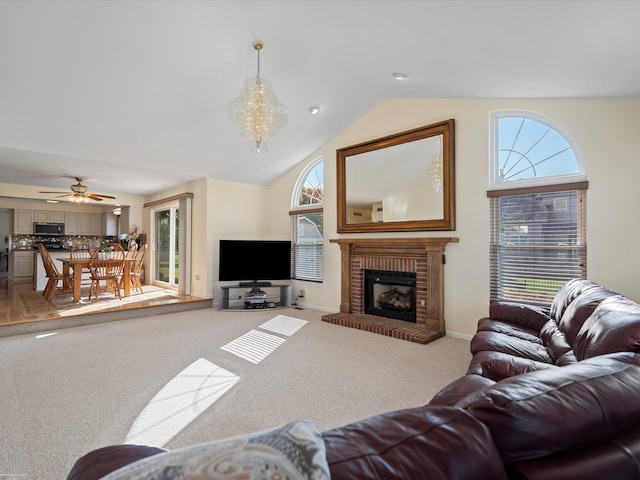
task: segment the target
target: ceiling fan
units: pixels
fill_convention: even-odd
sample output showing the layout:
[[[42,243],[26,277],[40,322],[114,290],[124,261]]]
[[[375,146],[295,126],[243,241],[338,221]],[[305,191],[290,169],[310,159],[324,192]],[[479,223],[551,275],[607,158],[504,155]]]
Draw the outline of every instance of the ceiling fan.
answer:
[[[75,179],[78,183],[70,185],[71,192],[65,192],[41,191],[38,193],[51,194],[61,194],[59,197],[67,196],[70,201],[77,203],[84,203],[91,200],[98,201],[102,201],[104,198],[113,199],[117,198],[115,196],[96,194],[88,192],[88,187],[82,183],[84,181],[84,177],[75,177]]]

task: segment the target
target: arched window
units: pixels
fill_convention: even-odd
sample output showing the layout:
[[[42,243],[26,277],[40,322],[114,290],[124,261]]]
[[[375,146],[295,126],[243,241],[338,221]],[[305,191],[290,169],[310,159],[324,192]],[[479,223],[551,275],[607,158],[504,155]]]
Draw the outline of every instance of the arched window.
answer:
[[[293,259],[292,263],[293,279],[321,282],[323,278],[323,226],[324,164],[321,157],[310,163],[302,172],[293,191],[290,214],[291,220],[291,236],[293,248]]]
[[[517,111],[510,110],[491,113],[492,132],[490,182],[490,188],[514,188],[533,185],[543,185],[581,181],[586,179],[580,158],[573,143],[557,124],[551,119],[533,112]]]
[[[533,112],[515,111],[500,111],[491,114],[491,157],[489,188],[491,223],[491,300],[507,300],[549,304],[560,287],[571,278],[586,278],[586,191],[588,186],[580,157],[573,143],[552,120]]]

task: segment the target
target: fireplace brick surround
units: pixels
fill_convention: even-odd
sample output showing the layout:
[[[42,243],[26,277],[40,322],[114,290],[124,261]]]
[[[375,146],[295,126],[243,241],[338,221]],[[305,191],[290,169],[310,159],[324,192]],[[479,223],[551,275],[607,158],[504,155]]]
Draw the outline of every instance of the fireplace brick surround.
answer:
[[[340,313],[324,315],[322,319],[328,322],[374,332],[419,343],[427,343],[445,335],[446,331],[444,313],[444,252],[447,244],[460,241],[455,237],[431,237],[429,238],[378,238],[330,239],[330,243],[337,243],[341,250],[341,296]],[[389,319],[364,313],[364,269],[386,270],[416,273],[416,324],[399,320]]]

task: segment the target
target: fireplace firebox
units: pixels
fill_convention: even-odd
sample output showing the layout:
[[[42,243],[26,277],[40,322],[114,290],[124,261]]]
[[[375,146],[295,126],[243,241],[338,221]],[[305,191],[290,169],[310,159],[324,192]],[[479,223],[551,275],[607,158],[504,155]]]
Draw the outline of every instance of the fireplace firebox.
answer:
[[[364,269],[364,313],[416,323],[416,273],[395,271]]]

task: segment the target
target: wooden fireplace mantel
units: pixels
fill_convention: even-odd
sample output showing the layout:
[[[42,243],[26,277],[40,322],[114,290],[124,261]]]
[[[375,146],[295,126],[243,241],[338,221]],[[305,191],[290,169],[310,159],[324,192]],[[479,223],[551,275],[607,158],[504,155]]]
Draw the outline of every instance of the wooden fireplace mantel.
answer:
[[[339,244],[341,251],[341,296],[340,313],[362,313],[355,295],[362,295],[357,285],[354,291],[354,281],[358,285],[361,281],[353,276],[362,274],[354,272],[353,261],[354,257],[402,259],[414,259],[421,265],[426,265],[425,272],[421,266],[417,272],[419,289],[417,295],[419,318],[417,323],[422,323],[428,328],[441,332],[445,332],[444,307],[444,252],[447,244],[460,242],[458,237],[429,237],[427,238],[350,238],[330,239],[329,242]],[[356,307],[354,312],[354,303]]]

